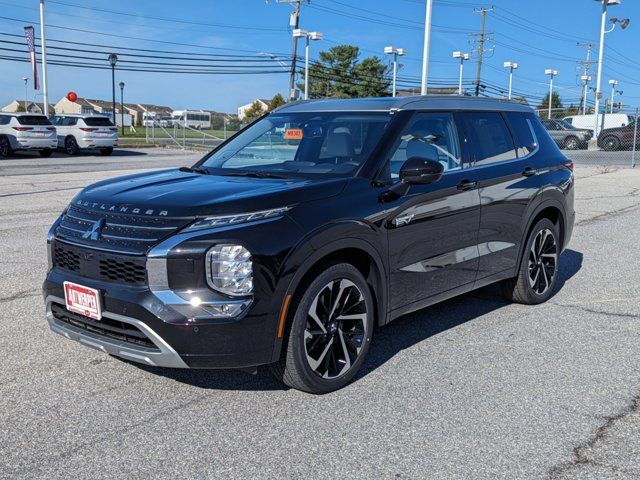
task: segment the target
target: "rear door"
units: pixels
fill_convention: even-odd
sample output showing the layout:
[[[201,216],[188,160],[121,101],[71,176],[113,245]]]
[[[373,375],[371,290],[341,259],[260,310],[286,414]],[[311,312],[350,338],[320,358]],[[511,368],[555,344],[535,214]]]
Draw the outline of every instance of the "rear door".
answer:
[[[481,218],[478,239],[479,258],[478,269],[478,280],[493,276],[502,277],[510,275],[517,264],[522,233],[523,218],[531,200],[538,190],[535,178],[536,166],[533,160],[537,146],[531,125],[527,117],[528,113],[510,112],[503,114],[499,112],[466,112],[461,114],[461,122],[469,139],[469,153],[473,160],[473,166],[470,170],[479,178],[479,190],[481,205]]]
[[[398,181],[398,173],[402,164],[409,158],[433,155],[434,147],[445,172],[438,182],[427,185],[413,185],[407,195],[389,203],[389,215],[387,219],[390,273],[390,301],[392,310],[419,308],[422,303],[428,303],[429,298],[466,285],[472,286],[478,269],[477,240],[480,217],[480,200],[474,177],[465,167],[460,144],[464,139],[460,137],[453,114],[445,112],[420,112],[415,114],[402,133],[390,163],[392,181]]]

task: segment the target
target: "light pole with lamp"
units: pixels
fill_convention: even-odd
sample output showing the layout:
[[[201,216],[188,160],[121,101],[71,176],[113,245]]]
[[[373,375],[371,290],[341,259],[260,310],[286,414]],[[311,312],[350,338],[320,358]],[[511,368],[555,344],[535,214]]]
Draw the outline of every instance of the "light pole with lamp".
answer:
[[[22,79],[24,83],[25,89],[25,94],[24,109],[26,113],[28,110],[28,106],[27,108],[28,102],[28,84],[29,78],[27,77],[23,77]]]
[[[392,46],[388,46],[384,48],[384,53],[389,55],[393,55],[393,70],[392,93],[392,97],[396,97],[397,91],[397,86],[396,88],[397,80],[397,67],[398,61],[397,63],[398,56],[402,56],[406,55],[406,51],[402,48],[397,48]]]
[[[513,71],[519,68],[519,64],[518,63],[507,61],[509,62],[504,62],[503,66],[506,68],[509,68],[509,78],[508,99],[510,100],[512,99],[512,95],[513,75]]]
[[[460,60],[459,71],[458,92],[458,96],[463,94],[462,90],[463,74],[464,62],[470,59],[470,55],[468,53],[464,53],[459,51],[454,51],[452,57]]]
[[[583,75],[579,78],[581,78],[583,85],[583,100],[582,111],[583,115],[586,115],[587,107],[588,85],[588,84],[592,79],[593,78],[589,75]]]
[[[611,98],[610,102],[611,102],[610,108],[610,112],[612,115],[614,108],[614,100],[616,91],[616,87],[619,83],[619,81],[617,80],[611,79],[613,80],[609,80],[609,84],[610,84],[612,88],[611,93]]]
[[[125,85],[125,84],[122,80],[119,84],[119,85],[121,92],[121,131],[123,136],[125,136],[124,114],[124,106],[123,93]]]
[[[607,7],[620,4],[622,0],[594,0],[602,4],[601,25],[601,29],[598,55],[599,53],[596,86],[594,117],[594,135],[589,144],[590,149],[597,149],[597,140],[599,133],[599,119],[600,101],[602,97],[601,87],[602,85],[602,76],[605,34],[612,32],[615,28],[618,22],[622,29],[626,29],[630,22],[629,18],[621,20],[613,17],[610,21],[613,25],[609,30],[606,29]],[[604,124],[604,113],[602,119]]]
[[[550,69],[546,69],[545,74],[550,76],[549,93],[548,119],[551,119],[552,115],[552,109],[553,89],[553,81],[554,77],[558,75],[560,73],[556,70]]]
[[[115,67],[118,59],[117,55],[113,53],[109,55],[108,60],[110,64],[112,72],[112,117],[114,125],[116,125],[116,108],[115,71]]]
[[[308,101],[309,75],[309,60],[310,40],[318,41],[323,39],[323,34],[319,32],[310,32],[300,29],[294,29],[293,34],[294,38],[306,37],[305,58],[305,68],[304,91],[304,99]]]

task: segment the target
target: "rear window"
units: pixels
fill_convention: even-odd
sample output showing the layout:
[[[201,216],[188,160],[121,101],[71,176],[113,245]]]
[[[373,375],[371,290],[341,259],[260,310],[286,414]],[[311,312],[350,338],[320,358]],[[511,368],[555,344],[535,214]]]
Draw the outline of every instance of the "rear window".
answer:
[[[532,153],[536,149],[536,144],[534,136],[532,132],[532,125],[530,126],[529,122],[533,121],[530,116],[524,113],[514,112],[505,112],[508,121],[512,132],[518,157],[523,157]]]
[[[88,118],[84,118],[84,121],[87,126],[97,127],[102,126],[114,126],[112,122],[108,118],[104,117],[92,117]]]
[[[23,116],[18,116],[16,117],[19,124],[24,125],[51,125],[51,123],[47,117],[39,115],[25,115]]]

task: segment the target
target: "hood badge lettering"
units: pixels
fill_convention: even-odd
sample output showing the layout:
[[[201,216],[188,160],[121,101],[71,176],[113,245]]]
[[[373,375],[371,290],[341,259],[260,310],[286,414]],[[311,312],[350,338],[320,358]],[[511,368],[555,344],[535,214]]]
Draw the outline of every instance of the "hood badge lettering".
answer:
[[[167,217],[169,212],[166,210],[147,209],[140,207],[136,207],[124,205],[103,204],[103,203],[79,200],[75,203],[80,206],[111,212],[123,213],[127,213],[152,216],[153,215]]]

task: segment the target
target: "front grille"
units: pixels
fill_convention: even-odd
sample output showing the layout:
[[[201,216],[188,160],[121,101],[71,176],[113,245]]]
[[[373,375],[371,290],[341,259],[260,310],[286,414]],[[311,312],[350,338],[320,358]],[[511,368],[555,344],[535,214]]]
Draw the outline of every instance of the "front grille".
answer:
[[[52,303],[51,308],[51,312],[54,318],[59,321],[97,335],[138,346],[144,347],[150,350],[159,351],[158,347],[135,325],[105,317],[98,321],[76,313],[70,312],[63,307]]]
[[[184,227],[192,221],[192,217],[161,217],[120,213],[116,210],[95,210],[74,204],[69,206],[67,210],[61,219],[55,233],[56,237],[65,239],[76,244],[85,245],[90,248],[108,250],[128,254],[140,255],[145,253],[158,242]],[[92,239],[89,234],[87,239],[83,237],[100,219],[105,220],[96,239]]]
[[[53,263],[55,267],[78,274],[83,277],[87,278],[136,286],[145,286],[147,282],[145,257],[107,253],[66,244],[62,241],[54,240],[53,253]]]

